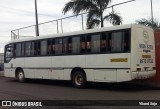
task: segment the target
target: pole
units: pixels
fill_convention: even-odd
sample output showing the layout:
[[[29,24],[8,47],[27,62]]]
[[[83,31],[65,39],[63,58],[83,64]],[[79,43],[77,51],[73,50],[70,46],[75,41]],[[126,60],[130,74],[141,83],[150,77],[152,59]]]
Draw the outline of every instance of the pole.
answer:
[[[84,30],[83,19],[83,14],[81,15],[82,19],[82,30]]]
[[[36,26],[35,28],[36,32],[36,36],[39,36],[39,29],[38,20],[37,7],[37,0],[35,0],[35,14]]]
[[[154,21],[153,14],[153,7],[152,0],[151,1],[151,15],[152,23],[152,28],[153,26],[153,21],[154,23],[153,19]]]

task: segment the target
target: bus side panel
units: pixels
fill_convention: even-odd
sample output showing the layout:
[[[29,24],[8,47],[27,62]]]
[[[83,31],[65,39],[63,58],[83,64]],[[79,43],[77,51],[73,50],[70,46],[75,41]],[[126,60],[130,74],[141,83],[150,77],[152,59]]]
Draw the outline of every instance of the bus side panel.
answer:
[[[126,68],[130,68],[130,53],[115,53],[110,54],[100,54],[86,55],[86,68],[96,68],[109,69],[107,68],[112,69],[112,68],[115,69],[121,68],[119,69]]]
[[[12,58],[10,62],[9,63],[5,63],[5,76],[8,77],[15,77],[16,69],[17,68],[23,68],[24,66],[24,58]]]
[[[30,57],[27,58],[26,56],[25,61],[25,67],[23,68],[25,76],[25,78],[35,78],[35,66],[37,63],[35,59],[36,58]]]
[[[127,81],[131,80],[130,63],[130,53],[117,53],[113,54],[99,54],[87,55],[86,58],[86,68],[90,69],[91,70],[87,70],[87,78],[92,81],[92,80],[102,82],[102,81],[107,82]],[[128,69],[126,70],[120,70],[122,69]]]
[[[130,69],[118,69],[117,72],[117,82],[128,81],[132,80],[132,76],[131,71]]]
[[[7,77],[15,77],[15,71],[12,67],[11,69],[11,63],[5,63],[4,70],[4,76]]]
[[[45,79],[49,79],[49,75],[51,71],[51,57],[46,56],[48,57],[43,56],[45,57],[41,56],[43,57],[35,57],[34,59],[36,63],[37,63],[39,64],[35,64],[34,67],[36,68],[35,71],[35,77],[38,78]]]
[[[117,80],[117,76],[116,78],[117,73],[116,75],[117,71],[116,69],[93,69],[94,75],[94,81],[101,82],[116,82]]]
[[[72,69],[78,67],[84,69],[85,67],[85,55],[74,55],[69,56],[53,56],[52,59],[52,70],[53,68],[52,73],[53,71],[52,75],[49,76],[53,79],[55,79],[70,80],[71,74]]]

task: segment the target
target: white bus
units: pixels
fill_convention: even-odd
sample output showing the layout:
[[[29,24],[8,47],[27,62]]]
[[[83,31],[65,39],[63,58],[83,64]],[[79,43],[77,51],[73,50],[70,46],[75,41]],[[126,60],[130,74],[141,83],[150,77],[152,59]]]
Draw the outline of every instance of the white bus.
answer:
[[[84,86],[88,82],[119,82],[130,81],[136,79],[145,79],[154,76],[156,72],[155,67],[155,46],[153,30],[150,28],[144,26],[133,24],[124,25],[108,27],[97,29],[93,29],[62,34],[50,35],[42,36],[33,38],[14,40],[5,45],[5,63],[4,68],[6,77],[13,77],[17,79],[22,83],[26,78],[37,79],[42,79],[65,80],[71,80],[74,86],[80,88]]]

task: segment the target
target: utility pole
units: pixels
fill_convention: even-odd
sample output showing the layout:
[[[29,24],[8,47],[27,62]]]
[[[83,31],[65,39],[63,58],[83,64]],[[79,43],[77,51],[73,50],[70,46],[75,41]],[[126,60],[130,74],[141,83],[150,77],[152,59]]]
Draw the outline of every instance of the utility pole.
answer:
[[[36,24],[35,28],[36,32],[36,36],[39,36],[39,30],[38,19],[37,6],[37,0],[35,0],[35,16]]]
[[[152,28],[153,26],[154,19],[153,16],[153,7],[152,0],[151,1],[151,14],[152,24]]]

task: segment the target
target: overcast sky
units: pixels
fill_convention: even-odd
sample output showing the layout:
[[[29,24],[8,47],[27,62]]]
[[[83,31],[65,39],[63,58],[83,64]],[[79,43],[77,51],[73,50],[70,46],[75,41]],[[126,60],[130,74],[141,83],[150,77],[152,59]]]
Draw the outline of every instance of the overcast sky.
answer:
[[[5,43],[11,40],[11,32],[9,31],[14,30],[23,27],[36,24],[35,23],[34,4],[34,0],[0,0],[0,53],[3,52],[3,48]],[[121,15],[123,19],[123,24],[134,23],[136,22],[134,21],[143,18],[147,18],[151,16],[150,5],[150,0],[136,0],[136,1],[121,5],[115,7],[114,10],[120,14],[118,15]],[[69,0],[37,0],[38,9],[38,13],[39,23],[57,19],[65,17],[72,15],[71,13],[67,13],[66,15],[62,14],[62,9],[64,6]],[[64,21],[64,27],[63,27],[65,31],[69,31],[76,30],[80,29],[81,19],[77,17],[77,19],[68,20]],[[158,20],[160,23],[160,0],[153,0],[153,4],[154,18]],[[40,33],[47,34],[52,34],[52,29],[53,31],[56,27],[56,23],[52,23],[52,25],[47,25],[40,27]],[[112,0],[112,3],[109,5],[112,5],[123,2],[127,1],[129,0]],[[34,28],[30,28],[27,32],[29,34],[22,34],[25,35],[35,35],[34,32]],[[106,14],[112,11],[109,9],[104,13]],[[105,26],[110,26],[110,24],[106,23]],[[41,31],[45,29],[46,30],[45,32]]]

